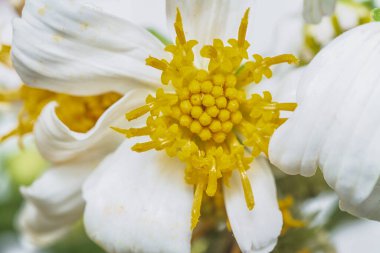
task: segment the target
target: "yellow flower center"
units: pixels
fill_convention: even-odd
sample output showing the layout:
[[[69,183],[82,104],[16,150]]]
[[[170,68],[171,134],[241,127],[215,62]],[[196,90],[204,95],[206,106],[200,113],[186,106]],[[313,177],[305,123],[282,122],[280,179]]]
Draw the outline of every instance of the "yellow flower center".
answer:
[[[57,101],[56,113],[60,120],[73,131],[84,133],[91,129],[95,124],[104,111],[117,101],[122,96],[116,93],[110,93],[94,96],[74,96],[57,93],[24,85],[19,90],[8,92],[0,91],[0,103],[22,102],[22,107],[18,119],[18,126],[8,133],[0,138],[0,142],[1,142],[13,136],[17,136],[21,137],[26,134],[32,132],[35,123],[44,107],[49,103],[53,101]]]
[[[250,210],[254,207],[254,199],[250,183],[246,171],[253,159],[261,153],[267,154],[269,140],[275,129],[286,121],[280,117],[280,110],[291,111],[295,109],[296,103],[278,103],[273,101],[270,92],[264,92],[262,96],[258,94],[248,95],[245,88],[248,84],[260,82],[264,76],[268,78],[272,76],[271,66],[282,63],[297,63],[297,59],[292,55],[284,55],[264,58],[257,54],[253,56],[254,60],[249,60],[247,51],[250,45],[246,40],[249,10],[247,10],[242,20],[238,34],[238,39],[229,39],[227,46],[219,39],[215,39],[212,45],[205,45],[200,52],[201,56],[209,60],[208,69],[200,69],[195,66],[193,48],[198,42],[194,40],[187,40],[183,28],[181,14],[177,10],[177,17],[174,26],[177,36],[175,44],[167,46],[166,50],[173,55],[171,61],[150,57],[146,60],[146,64],[163,72],[161,78],[164,85],[171,85],[170,89],[158,89],[155,96],[148,95],[145,105],[126,114],[127,120],[133,120],[149,113],[145,127],[141,128],[122,129],[114,128],[118,132],[125,134],[128,138],[136,136],[149,136],[151,141],[137,144],[133,147],[133,151],[142,152],[153,149],[158,150],[165,150],[170,157],[177,157],[186,164],[185,175],[186,182],[195,186],[195,192],[192,215],[192,229],[196,226],[199,219],[203,193],[209,196],[214,196],[222,179],[226,186],[233,171],[237,170],[240,174],[247,205]]]

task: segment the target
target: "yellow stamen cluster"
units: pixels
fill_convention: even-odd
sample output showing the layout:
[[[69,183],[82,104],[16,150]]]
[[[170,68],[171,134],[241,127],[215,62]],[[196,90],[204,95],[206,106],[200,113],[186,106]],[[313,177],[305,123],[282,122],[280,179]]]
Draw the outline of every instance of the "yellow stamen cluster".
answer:
[[[165,150],[169,156],[178,158],[186,164],[185,175],[186,182],[195,186],[195,192],[192,215],[192,229],[197,225],[200,214],[202,199],[204,192],[209,196],[213,196],[217,193],[219,179],[228,185],[228,181],[233,171],[237,170],[240,175],[248,208],[252,209],[254,205],[254,199],[250,183],[246,171],[253,159],[261,153],[267,153],[269,140],[275,129],[281,125],[285,120],[280,117],[280,110],[292,111],[297,106],[293,103],[278,103],[273,101],[270,92],[264,92],[263,96],[256,94],[248,96],[244,87],[253,82],[258,84],[264,76],[268,78],[272,76],[271,65],[283,63],[296,63],[297,59],[292,55],[284,55],[264,58],[258,55],[254,55],[254,60],[249,60],[247,51],[250,45],[246,40],[246,36],[248,21],[248,9],[242,20],[239,30],[238,39],[229,39],[227,46],[220,39],[215,39],[212,45],[205,45],[200,52],[201,56],[209,60],[208,70],[198,69],[194,64],[194,58],[193,48],[198,42],[194,40],[187,40],[183,28],[182,20],[179,10],[174,26],[177,36],[175,44],[166,47],[166,51],[170,52],[173,56],[171,61],[149,57],[146,61],[148,65],[162,71],[161,81],[165,85],[171,85],[172,89],[158,89],[155,96],[147,96],[145,105],[126,114],[127,120],[133,120],[149,113],[145,127],[141,128],[122,129],[114,128],[118,132],[125,134],[128,138],[136,136],[149,136],[151,141],[137,144],[133,147],[133,151],[142,152],[153,149],[158,150]]]
[[[103,112],[118,100],[121,96],[115,93],[107,93],[102,95],[81,97],[64,94],[56,93],[49,91],[30,87],[30,86],[23,85],[19,90],[8,92],[0,91],[0,103],[5,103],[22,102],[22,107],[18,119],[18,126],[7,134],[0,138],[0,142],[1,142],[13,136],[17,136],[21,137],[33,130],[34,125],[42,110],[49,102],[56,101],[58,105],[57,104],[56,112],[61,121],[65,124],[72,130],[78,132],[86,132],[92,128]]]

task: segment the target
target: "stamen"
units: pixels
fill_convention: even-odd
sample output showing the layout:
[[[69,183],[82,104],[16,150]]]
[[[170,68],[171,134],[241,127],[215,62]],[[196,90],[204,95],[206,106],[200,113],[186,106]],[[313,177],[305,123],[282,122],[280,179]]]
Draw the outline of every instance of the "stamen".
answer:
[[[194,199],[192,209],[191,230],[192,228],[193,230],[196,226],[198,222],[200,216],[200,212],[202,201],[203,193],[205,186],[203,183],[198,183],[200,184],[197,184],[194,196]]]
[[[143,143],[139,143],[135,144],[132,148],[133,151],[139,152],[139,153],[148,151],[153,149],[160,150],[164,149],[166,146],[170,145],[171,141],[169,140],[158,141],[154,140],[156,141],[151,141]]]
[[[150,66],[159,70],[161,70],[163,71],[167,69],[168,68],[168,64],[162,60],[160,60],[156,58],[150,56],[150,57],[146,59],[146,64]]]
[[[153,103],[149,104],[147,104],[136,109],[126,114],[126,119],[129,121],[131,121],[140,117],[144,115],[150,111],[152,106],[153,106]],[[120,132],[119,130],[118,132]]]
[[[269,57],[264,59],[264,64],[269,67],[270,66],[279,64],[283,63],[294,64],[298,64],[299,61],[294,55],[290,54],[283,54],[273,57]]]
[[[241,179],[245,197],[246,203],[249,210],[252,210],[254,207],[255,202],[254,199],[252,188],[245,168],[244,167],[243,163],[240,157],[237,157],[238,162],[238,166]]]
[[[248,25],[248,21],[249,13],[250,9],[248,8],[245,13],[243,19],[242,17],[241,23],[239,28],[238,39],[238,43],[239,47],[243,47],[246,41],[246,36]]]
[[[149,127],[137,128],[124,129],[115,127],[112,127],[110,128],[117,132],[123,134],[128,138],[130,138],[138,136],[145,136],[150,134],[151,133],[151,129]]]
[[[208,182],[206,192],[209,197],[214,196],[217,190],[217,170],[215,162],[215,160],[213,157],[213,165],[210,170],[209,173]]]
[[[182,19],[181,14],[178,8],[177,7],[177,12],[175,24],[174,25],[177,36],[178,41],[183,45],[186,44],[186,39],[183,27]]]

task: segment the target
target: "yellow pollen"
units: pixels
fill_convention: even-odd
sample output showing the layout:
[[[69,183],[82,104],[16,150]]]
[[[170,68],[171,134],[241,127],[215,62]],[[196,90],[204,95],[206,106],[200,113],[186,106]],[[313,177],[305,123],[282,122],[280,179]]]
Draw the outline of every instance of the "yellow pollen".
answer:
[[[178,157],[185,165],[185,179],[188,184],[194,185],[195,189],[192,213],[191,227],[194,228],[199,220],[203,194],[213,197],[218,192],[218,188],[222,183],[228,185],[233,171],[239,173],[245,196],[247,206],[250,210],[254,208],[254,196],[247,172],[253,160],[260,154],[267,155],[270,138],[274,132],[287,119],[281,118],[281,111],[293,111],[297,105],[293,103],[278,103],[273,101],[270,93],[247,95],[244,87],[253,83],[259,83],[264,77],[268,78],[272,77],[271,66],[282,63],[294,64],[298,62],[295,56],[286,54],[273,57],[263,57],[259,55],[254,55],[250,58],[248,52],[250,45],[246,39],[249,9],[246,11],[240,25],[237,39],[231,39],[225,44],[221,39],[215,39],[212,45],[204,45],[199,54],[210,61],[206,69],[199,69],[194,64],[194,55],[193,48],[198,42],[194,40],[187,40],[185,34],[180,11],[178,10],[174,26],[177,36],[175,43],[167,46],[165,50],[173,55],[171,61],[160,60],[151,56],[146,60],[146,64],[162,71],[161,78],[163,85],[172,85],[172,92],[166,92],[161,89],[157,91],[156,97],[148,96],[145,105],[127,113],[127,119],[131,120],[149,113],[146,123],[146,127],[138,129],[115,129],[129,138],[135,136],[148,135],[151,141],[137,144],[132,148],[139,153],[153,149],[158,150],[165,150],[170,157]]]
[[[117,101],[121,96],[115,93],[107,93],[102,95],[82,97],[56,93],[49,91],[22,85],[18,90],[10,91],[0,91],[0,103],[17,103],[21,102],[22,107],[19,113],[18,122],[18,126],[5,135],[0,138],[0,143],[13,136],[19,136],[19,142],[22,147],[22,137],[26,134],[32,132],[35,124],[43,108],[49,103],[53,101],[57,101],[56,113],[60,120],[73,131],[84,133],[91,129],[95,124],[104,111]],[[137,136],[136,132],[132,132],[130,135]]]

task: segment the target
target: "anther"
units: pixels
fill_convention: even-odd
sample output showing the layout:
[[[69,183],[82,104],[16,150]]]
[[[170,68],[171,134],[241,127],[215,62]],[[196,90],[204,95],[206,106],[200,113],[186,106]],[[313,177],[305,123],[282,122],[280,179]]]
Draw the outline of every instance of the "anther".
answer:
[[[207,94],[211,92],[213,87],[213,83],[210,81],[206,81],[202,82],[201,86],[201,90],[202,92]]]
[[[184,100],[186,101],[182,101],[180,104],[180,107],[181,111],[185,114],[190,114],[190,113],[192,109],[192,105],[190,101],[188,100]]]
[[[214,118],[215,117],[219,114],[219,108],[218,110],[217,106],[210,106],[212,107],[208,107],[206,110],[207,114]]]
[[[226,108],[227,106],[227,99],[224,97],[218,97],[216,100],[216,106],[220,109]]]
[[[210,126],[209,127],[211,131],[215,133],[221,131],[222,129],[222,125],[220,121],[218,120],[213,120]]]
[[[207,94],[203,97],[202,102],[202,104],[207,107],[211,107],[211,106],[215,105],[215,98],[211,95]]]
[[[200,122],[202,126],[207,126],[211,123],[212,119],[205,111],[204,114],[203,112],[199,119],[199,123]]]
[[[186,127],[190,127],[190,126],[192,122],[192,118],[188,115],[182,115],[180,119],[180,125]]]
[[[191,123],[190,130],[191,132],[197,134],[199,134],[202,129],[202,127],[200,123],[198,123],[200,122],[195,120]]]
[[[191,96],[191,101],[192,105],[201,105],[202,103],[202,101],[201,94],[195,94]]]
[[[201,85],[199,81],[195,80],[191,81],[191,82],[189,86],[189,89],[191,93],[196,94],[200,93],[201,89]]]
[[[224,122],[230,119],[230,111],[226,110],[227,109],[222,109],[219,113],[218,117],[220,121]]]
[[[216,98],[222,96],[224,92],[223,88],[219,86],[214,86],[212,90],[212,95]]]
[[[197,119],[202,115],[203,111],[202,107],[198,106],[194,106],[193,108],[192,106],[191,112],[191,116],[195,119]]]
[[[225,79],[223,75],[221,74],[216,74],[218,75],[214,75],[213,78],[213,83],[217,86],[223,86],[225,82]]]

